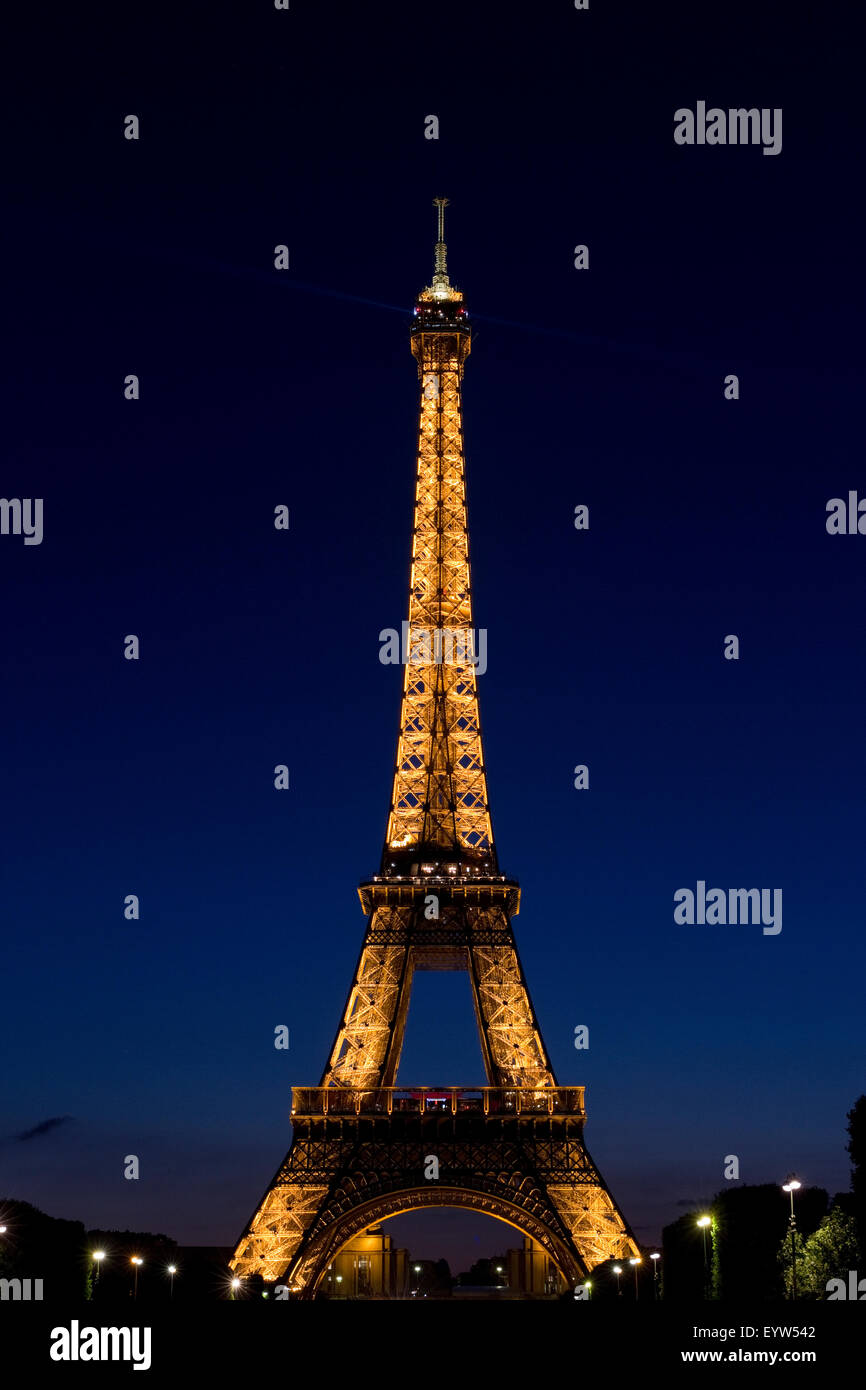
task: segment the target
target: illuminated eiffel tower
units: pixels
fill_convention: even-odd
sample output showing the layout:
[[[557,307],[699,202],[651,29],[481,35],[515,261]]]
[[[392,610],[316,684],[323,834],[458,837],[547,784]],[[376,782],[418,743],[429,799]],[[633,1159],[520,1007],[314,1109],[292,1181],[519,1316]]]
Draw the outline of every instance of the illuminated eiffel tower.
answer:
[[[448,280],[444,234],[444,199],[437,199],[438,229],[432,284],[419,293],[410,338],[420,380],[419,444],[403,697],[393,791],[380,873],[358,888],[367,928],[341,1024],[319,1087],[292,1089],[292,1145],[236,1248],[231,1264],[235,1275],[284,1281],[296,1296],[311,1297],[338,1252],[365,1229],[401,1212],[431,1206],[462,1206],[499,1217],[539,1244],[564,1280],[574,1285],[603,1260],[638,1255],[637,1243],[583,1144],[584,1087],[558,1087],[530,1000],[510,923],[519,908],[519,884],[500,873],[493,840],[482,749],[476,682],[479,647],[472,630],[460,385],[472,335],[463,296]],[[488,1086],[397,1088],[396,1081],[414,970],[459,970],[469,973]]]

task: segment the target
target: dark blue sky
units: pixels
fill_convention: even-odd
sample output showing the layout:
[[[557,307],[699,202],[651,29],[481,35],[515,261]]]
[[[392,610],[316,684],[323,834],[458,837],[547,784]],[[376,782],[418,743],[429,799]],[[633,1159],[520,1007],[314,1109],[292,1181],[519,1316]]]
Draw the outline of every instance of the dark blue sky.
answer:
[[[433,195],[448,194],[449,271],[466,294],[475,330],[464,390],[475,622],[488,630],[488,668],[479,689],[499,861],[523,886],[517,941],[558,1081],[587,1084],[587,1144],[641,1240],[721,1185],[724,1155],[737,1153],[746,1182],[800,1175],[833,1191],[848,1186],[844,1114],[863,1090],[864,538],[826,535],[826,500],[866,486],[862,455],[862,163],[855,35],[779,4],[734,4],[712,19],[693,6],[458,6],[315,4],[187,7],[183,17],[59,15],[48,32],[23,35],[12,163],[8,308],[13,326],[1,495],[45,498],[42,546],[3,535],[4,930],[1,1193],[94,1225],[165,1230],[183,1242],[233,1244],[289,1144],[289,1086],[319,1081],[364,931],[355,885],[378,866],[394,759],[401,675],[378,661],[378,633],[406,617],[418,380],[407,342],[411,301],[432,272]],[[468,1085],[483,1079],[466,979],[418,976],[399,1080]],[[674,145],[673,112],[696,103],[783,108],[783,152]],[[784,928],[675,926],[673,892],[701,879],[713,886],[782,888]],[[473,1247],[467,1225],[402,1219],[413,1253],[461,1260]],[[141,922],[123,921],[125,894],[141,895]],[[141,635],[141,661],[122,660],[125,634]],[[289,764],[291,791],[273,791],[274,764]],[[141,401],[123,401],[123,377],[141,376]],[[590,791],[572,789],[574,764],[590,765]],[[725,634],[740,635],[741,660],[722,660]],[[141,118],[139,143],[121,138],[126,113]],[[290,245],[291,271],[273,270],[275,244]],[[289,533],[271,527],[276,504],[290,506]],[[590,531],[573,530],[576,504],[590,505]],[[589,244],[590,271],[573,269],[575,244]],[[121,1176],[128,1153],[142,1160],[137,1184]],[[271,1045],[278,1023],[291,1028],[288,1054]],[[729,372],[740,375],[740,401],[722,399]],[[15,1136],[62,1115],[66,1122],[27,1140]],[[591,1028],[588,1053],[571,1044],[579,1023]],[[428,113],[441,119],[438,142],[423,139]]]

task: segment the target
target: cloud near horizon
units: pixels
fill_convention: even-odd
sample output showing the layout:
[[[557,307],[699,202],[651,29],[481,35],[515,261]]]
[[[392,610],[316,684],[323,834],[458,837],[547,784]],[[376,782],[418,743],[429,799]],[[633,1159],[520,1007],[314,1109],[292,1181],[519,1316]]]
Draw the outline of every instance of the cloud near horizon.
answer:
[[[31,1128],[13,1136],[16,1142],[26,1142],[42,1136],[67,1123],[73,1121],[74,1117],[67,1115],[56,1117],[49,1117]]]

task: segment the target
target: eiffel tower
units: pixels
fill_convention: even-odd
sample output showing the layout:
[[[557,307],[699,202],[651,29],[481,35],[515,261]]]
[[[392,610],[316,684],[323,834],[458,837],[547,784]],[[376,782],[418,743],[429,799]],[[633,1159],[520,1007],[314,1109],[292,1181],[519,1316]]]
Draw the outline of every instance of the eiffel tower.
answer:
[[[558,1086],[526,986],[510,920],[519,910],[519,885],[500,872],[491,827],[475,677],[479,658],[472,625],[461,410],[461,381],[472,338],[468,311],[447,273],[443,215],[448,199],[439,198],[433,281],[416,298],[410,343],[420,379],[419,439],[408,623],[403,625],[405,673],[393,790],[380,871],[357,890],[368,925],[340,1026],[319,1087],[292,1088],[292,1144],[229,1262],[234,1274],[287,1282],[293,1296],[311,1298],[333,1258],[350,1240],[388,1217],[419,1208],[460,1206],[499,1217],[539,1244],[566,1282],[578,1283],[601,1261],[639,1255],[638,1245],[584,1145],[584,1087]],[[487,1082],[485,1087],[397,1087],[397,1072],[415,970],[466,970],[469,974]]]

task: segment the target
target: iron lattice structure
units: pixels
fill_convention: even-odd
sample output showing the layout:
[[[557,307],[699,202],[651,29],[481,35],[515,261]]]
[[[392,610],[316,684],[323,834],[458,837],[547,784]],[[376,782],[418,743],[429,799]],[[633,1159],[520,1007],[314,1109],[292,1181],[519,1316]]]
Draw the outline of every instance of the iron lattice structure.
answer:
[[[393,789],[380,872],[358,889],[368,924],[342,1020],[319,1087],[293,1090],[292,1145],[237,1246],[231,1264],[234,1274],[284,1280],[298,1296],[311,1297],[340,1247],[368,1226],[399,1212],[427,1206],[465,1206],[500,1217],[540,1243],[568,1281],[578,1281],[604,1260],[639,1254],[637,1243],[585,1147],[583,1089],[558,1087],[526,986],[510,920],[519,909],[519,885],[499,872],[490,816],[475,677],[480,645],[473,634],[460,385],[472,335],[462,294],[448,280],[443,225],[445,199],[437,199],[439,226],[433,281],[416,299],[410,341],[420,380],[419,440],[408,624],[404,625],[405,673]],[[488,1087],[397,1090],[396,1081],[414,970],[465,970],[469,973]],[[428,1156],[438,1158],[439,1179],[424,1177]]]

